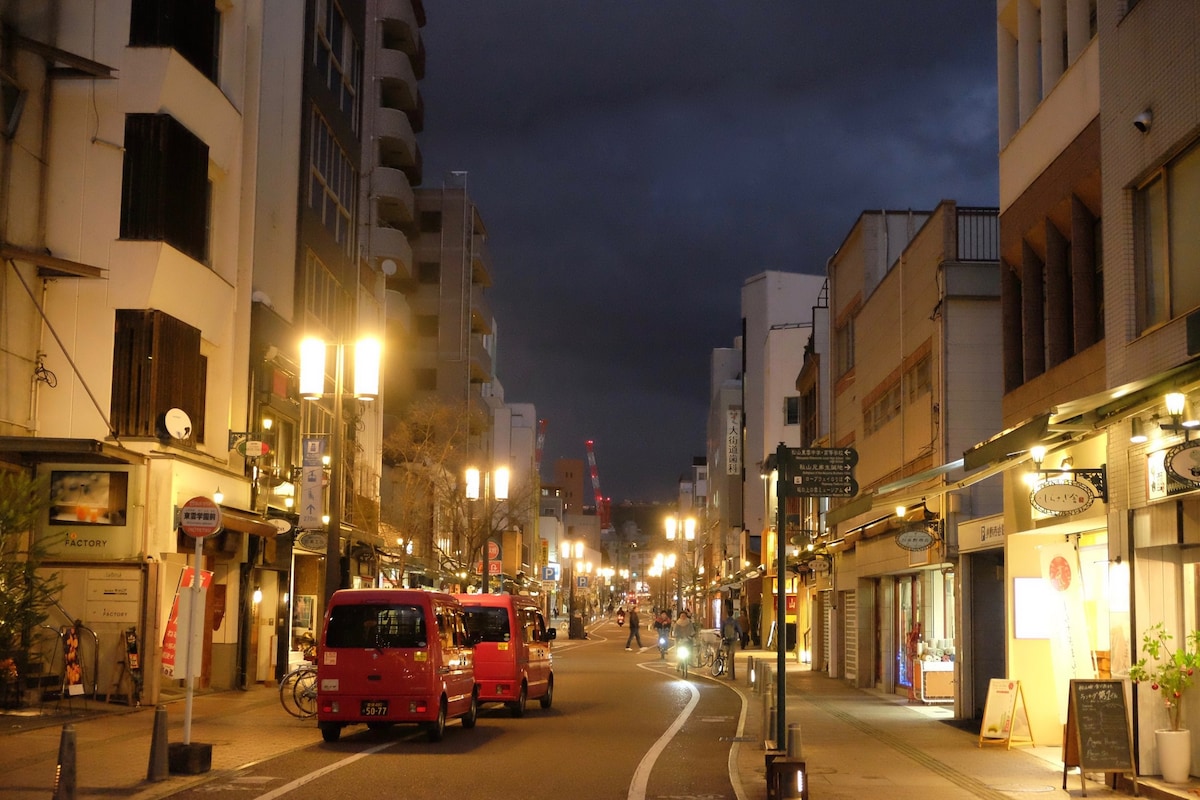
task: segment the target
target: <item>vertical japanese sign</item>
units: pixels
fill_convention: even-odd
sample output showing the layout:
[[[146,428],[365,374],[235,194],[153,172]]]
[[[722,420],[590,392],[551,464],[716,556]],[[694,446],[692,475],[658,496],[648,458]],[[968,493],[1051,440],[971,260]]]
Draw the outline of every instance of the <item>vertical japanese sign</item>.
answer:
[[[741,443],[742,444],[741,409],[727,409],[726,447],[726,475],[740,475],[742,471]]]
[[[304,530],[319,529],[323,527],[322,518],[324,514],[324,476],[323,461],[326,443],[324,437],[305,437],[303,441],[302,472],[298,510],[299,516],[299,527]]]

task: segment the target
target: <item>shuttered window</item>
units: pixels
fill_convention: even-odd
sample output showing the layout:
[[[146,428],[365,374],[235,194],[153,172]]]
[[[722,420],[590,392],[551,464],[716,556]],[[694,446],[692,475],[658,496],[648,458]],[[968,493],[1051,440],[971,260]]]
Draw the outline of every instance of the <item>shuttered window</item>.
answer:
[[[123,239],[163,241],[202,263],[208,263],[208,218],[209,211],[208,146],[168,114],[131,114],[126,116],[120,235]]]
[[[843,674],[846,680],[854,682],[858,676],[858,620],[857,597],[855,591],[845,591],[841,593],[844,623],[844,631]]]
[[[162,436],[158,422],[170,408],[181,408],[192,420],[192,436],[182,444],[194,445],[204,440],[205,399],[207,363],[200,351],[200,330],[159,311],[120,309],[116,311],[111,422],[118,435],[133,437]]]

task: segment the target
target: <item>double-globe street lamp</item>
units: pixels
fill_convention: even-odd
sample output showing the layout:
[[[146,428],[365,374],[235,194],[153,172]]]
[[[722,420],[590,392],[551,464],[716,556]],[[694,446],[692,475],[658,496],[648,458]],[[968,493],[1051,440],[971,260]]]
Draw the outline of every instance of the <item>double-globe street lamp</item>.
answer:
[[[679,568],[676,573],[677,601],[681,607],[677,610],[683,610],[686,605],[683,596],[683,567],[687,560],[688,548],[695,539],[696,520],[692,517],[687,517],[681,520],[670,514],[665,520],[665,534],[667,542],[674,543],[678,540],[682,550]]]
[[[577,627],[575,621],[575,572],[573,559],[582,559],[584,550],[584,542],[564,539],[560,543],[561,566],[564,572],[568,587],[568,638],[581,638],[582,632],[582,623]]]
[[[486,529],[481,549],[482,594],[490,594],[490,549],[494,510],[487,502],[489,495],[498,503],[508,499],[510,472],[509,467],[498,467],[489,472],[481,472],[477,467],[468,467],[465,476],[465,494],[468,501],[468,535],[473,535],[473,510],[475,502],[483,498],[485,502]],[[503,593],[503,579],[500,588]]]
[[[328,600],[342,583],[340,538],[344,497],[342,455],[344,444],[343,404],[347,396],[345,392],[345,344],[329,344],[317,337],[307,337],[300,343],[300,394],[305,400],[318,401],[327,396],[332,396],[332,429],[330,435],[330,463],[328,517],[326,524],[325,607],[328,608]],[[354,344],[353,397],[362,400],[373,400],[378,397],[381,354],[381,346],[377,339],[366,337]],[[325,361],[326,351],[331,345],[335,351],[332,395],[325,393]]]

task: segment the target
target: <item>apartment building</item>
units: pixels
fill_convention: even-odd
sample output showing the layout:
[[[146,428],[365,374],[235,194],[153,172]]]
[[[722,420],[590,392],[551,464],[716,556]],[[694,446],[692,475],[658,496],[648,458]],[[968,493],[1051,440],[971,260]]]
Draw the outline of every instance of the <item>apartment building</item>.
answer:
[[[959,520],[1000,512],[999,491],[987,482],[959,481],[962,451],[999,422],[999,301],[997,209],[965,208],[945,200],[931,211],[864,212],[829,262],[830,376],[829,448],[853,448],[858,496],[831,503],[816,551],[832,559],[831,577],[815,581],[814,626],[827,659],[816,665],[861,687],[874,687],[925,702],[957,702],[954,675],[969,686],[979,664],[1003,659],[1003,641],[967,624],[962,607],[968,591],[980,605],[989,589],[993,600],[1001,585],[996,577],[989,588],[961,580],[956,535]]]
[[[7,2],[3,62],[8,135],[0,146],[3,163],[3,395],[0,400],[0,459],[5,469],[33,471],[50,481],[50,516],[35,534],[48,550],[47,568],[63,579],[62,609],[95,636],[80,636],[96,666],[83,674],[88,690],[112,686],[127,632],[141,639],[146,702],[155,702],[163,680],[182,680],[185,664],[172,662],[175,590],[199,569],[208,587],[200,684],[223,688],[277,678],[290,662],[294,634],[315,628],[332,585],[372,580],[377,569],[378,403],[342,395],[367,371],[343,365],[351,343],[362,333],[383,334],[386,277],[412,267],[405,243],[373,233],[406,197],[402,183],[370,180],[379,164],[419,183],[419,158],[411,132],[419,128],[420,0],[290,4],[134,3],[104,16],[73,2]],[[326,380],[311,402],[299,392],[300,338],[319,335],[328,345]],[[199,545],[179,532],[179,511],[193,497],[217,502],[223,527]],[[54,658],[52,640],[32,656]],[[305,508],[305,479],[318,488]]]

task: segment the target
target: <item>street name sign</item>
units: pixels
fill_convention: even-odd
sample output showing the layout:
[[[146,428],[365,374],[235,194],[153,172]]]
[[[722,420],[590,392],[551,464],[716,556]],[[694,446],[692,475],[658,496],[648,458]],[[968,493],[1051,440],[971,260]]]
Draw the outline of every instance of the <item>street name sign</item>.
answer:
[[[858,493],[859,488],[852,471],[858,460],[858,452],[853,448],[827,448],[803,447],[799,448],[788,448],[788,457],[781,476],[787,496],[852,497]]]

